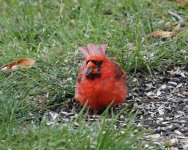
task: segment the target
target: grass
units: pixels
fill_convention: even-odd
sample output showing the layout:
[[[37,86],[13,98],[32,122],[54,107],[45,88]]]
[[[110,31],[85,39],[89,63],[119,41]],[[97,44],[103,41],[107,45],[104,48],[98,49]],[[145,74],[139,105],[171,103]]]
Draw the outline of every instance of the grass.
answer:
[[[114,128],[118,115],[112,117],[111,121],[108,121],[108,113],[104,113],[101,118],[101,119],[93,123],[89,123],[85,121],[83,117],[78,118],[73,122],[56,127],[57,126],[46,126],[45,122],[40,123],[40,125],[33,124],[29,124],[21,127],[13,128],[6,128],[1,129],[1,133],[0,138],[2,139],[0,145],[2,149],[12,148],[13,149],[115,149],[122,149],[124,146],[128,149],[137,149],[142,145],[137,143],[140,137],[140,136],[144,134],[144,130],[140,128],[139,132],[135,125],[133,126],[132,124],[134,117],[130,117],[129,121],[125,119],[124,122],[127,126],[124,132],[119,133],[120,129],[122,130],[123,125],[121,125],[115,129]],[[7,134],[7,133],[11,132],[11,135]],[[77,122],[78,126],[75,125]],[[12,129],[12,131],[9,130]]]
[[[169,10],[182,14],[185,20],[188,13],[187,9],[177,7],[174,3],[169,1],[149,0],[138,1],[126,0],[106,0],[102,1],[98,0],[60,1],[56,0],[52,1],[13,0],[11,1],[0,1],[0,66],[14,60],[25,57],[33,58],[37,60],[37,64],[34,68],[21,70],[11,73],[0,73],[0,145],[1,149],[92,149],[121,149],[126,146],[129,149],[137,149],[141,145],[136,145],[140,137],[144,134],[142,130],[136,133],[136,125],[131,128],[125,127],[125,132],[120,134],[121,127],[114,129],[112,126],[116,123],[115,115],[111,123],[104,122],[109,117],[103,114],[100,119],[93,123],[86,122],[83,116],[79,118],[79,127],[75,128],[74,124],[74,120],[65,125],[55,126],[49,126],[42,120],[32,118],[29,113],[37,108],[30,101],[31,97],[37,99],[37,96],[47,97],[47,101],[58,104],[64,102],[73,98],[76,74],[79,67],[78,63],[82,57],[78,51],[78,47],[87,45],[89,43],[107,43],[109,47],[107,55],[117,60],[128,73],[140,71],[146,71],[151,70],[157,67],[162,69],[164,65],[188,63],[187,48],[188,23],[184,20],[182,31],[176,37],[166,40],[148,38],[148,34],[159,29],[164,30],[168,29],[166,23],[169,22],[172,28],[176,26],[179,22],[171,17],[166,11]],[[131,116],[125,123],[132,125]],[[62,6],[64,2],[64,9],[61,11]],[[103,128],[98,128],[100,123]]]

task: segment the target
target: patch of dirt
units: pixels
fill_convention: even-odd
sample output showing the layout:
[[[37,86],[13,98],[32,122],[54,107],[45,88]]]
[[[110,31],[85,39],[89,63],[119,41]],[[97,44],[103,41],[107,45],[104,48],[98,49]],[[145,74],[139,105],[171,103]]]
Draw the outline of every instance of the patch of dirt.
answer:
[[[175,150],[178,149],[188,149],[188,65],[184,66],[174,66],[168,67],[164,70],[155,70],[153,76],[146,76],[139,73],[134,77],[132,81],[136,82],[138,86],[132,87],[131,92],[131,96],[126,103],[133,103],[141,111],[137,119],[139,120],[143,119],[145,127],[154,130],[154,134],[147,137],[156,141]]]

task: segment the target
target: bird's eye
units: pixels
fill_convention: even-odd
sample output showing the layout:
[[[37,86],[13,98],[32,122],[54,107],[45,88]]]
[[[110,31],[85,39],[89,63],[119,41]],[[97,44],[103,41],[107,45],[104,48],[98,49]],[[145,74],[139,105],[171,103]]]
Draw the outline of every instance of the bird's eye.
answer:
[[[88,64],[90,60],[88,61],[86,61],[86,66]]]
[[[102,62],[103,61],[97,61],[96,64],[97,66],[101,66]]]

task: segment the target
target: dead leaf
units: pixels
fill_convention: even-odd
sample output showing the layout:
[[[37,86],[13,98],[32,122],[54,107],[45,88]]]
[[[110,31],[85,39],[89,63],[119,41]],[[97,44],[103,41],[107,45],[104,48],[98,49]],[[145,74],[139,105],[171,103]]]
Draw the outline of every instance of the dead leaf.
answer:
[[[22,58],[18,60],[2,66],[0,69],[0,71],[4,72],[7,71],[13,71],[19,69],[26,68],[30,68],[34,66],[36,61],[32,59],[28,58]]]
[[[176,3],[178,7],[185,8],[183,7],[188,7],[188,0],[175,0]]]
[[[170,38],[174,36],[175,36],[175,32],[161,31],[163,30],[159,31],[156,31],[149,34],[149,36],[151,36],[157,38],[165,39]]]
[[[174,29],[172,32],[167,31],[163,31],[161,30],[153,32],[148,35],[149,36],[157,38],[165,39],[175,37],[181,30],[180,24],[178,24]]]
[[[169,0],[175,2],[177,6],[182,8],[188,6],[188,0]]]

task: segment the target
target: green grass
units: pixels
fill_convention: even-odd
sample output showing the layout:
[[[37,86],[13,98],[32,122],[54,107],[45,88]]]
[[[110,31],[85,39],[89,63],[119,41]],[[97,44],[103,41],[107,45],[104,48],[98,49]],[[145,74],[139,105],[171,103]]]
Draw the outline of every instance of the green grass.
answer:
[[[173,3],[168,1],[152,0],[116,0],[118,1],[110,0],[81,0],[77,1],[71,0],[67,1],[49,0],[42,1],[22,0],[14,0],[10,1],[0,1],[0,65],[2,65],[20,58],[27,57],[36,59],[37,63],[34,68],[21,70],[11,73],[0,73],[0,145],[1,149],[62,149],[102,149],[122,149],[122,147],[127,147],[127,149],[136,149],[141,145],[136,145],[143,132],[139,130],[138,134],[131,137],[131,133],[136,132],[136,125],[129,131],[129,127],[125,127],[126,134],[120,134],[120,128],[115,129],[104,121],[109,116],[102,116],[98,122],[90,123],[86,122],[82,116],[79,120],[80,126],[75,129],[73,120],[67,124],[56,127],[46,125],[46,123],[37,119],[33,119],[28,113],[36,109],[40,109],[31,102],[31,97],[37,99],[37,96],[47,97],[48,104],[57,104],[65,102],[73,98],[74,94],[74,88],[76,75],[79,67],[78,63],[82,57],[78,51],[78,47],[87,45],[89,43],[107,43],[109,47],[108,52],[108,56],[117,60],[128,73],[140,71],[149,71],[157,67],[162,69],[164,65],[188,63],[187,52],[188,54],[187,46],[188,24],[186,20],[188,15],[187,9],[180,9]],[[168,21],[174,27],[179,23],[166,12],[169,10],[182,14],[185,21],[181,32],[175,37],[171,39],[165,40],[150,38],[147,35],[153,31],[167,29],[166,24]],[[60,7],[63,2],[65,3],[62,13]],[[112,126],[116,119],[112,118]],[[102,129],[98,126],[102,121]],[[132,124],[130,117],[128,124]],[[131,145],[128,141],[132,141]]]
[[[108,115],[107,110],[101,117],[101,118],[93,123],[91,122],[86,122],[82,113],[78,119],[72,121],[67,124],[56,126],[47,126],[45,122],[38,124],[30,124],[26,123],[22,126],[15,127],[15,123],[10,126],[11,127],[1,128],[1,134],[0,136],[1,140],[0,145],[1,149],[7,149],[8,147],[12,149],[115,149],[121,149],[125,147],[128,149],[136,149],[140,148],[143,144],[139,143],[138,142],[141,136],[145,134],[143,128],[138,128],[132,124],[135,116],[130,115],[129,120],[125,119],[123,124],[118,127],[114,128],[116,126],[116,122],[117,118],[121,113],[115,116],[113,116],[111,120],[108,120]],[[123,132],[119,131],[122,130]]]

